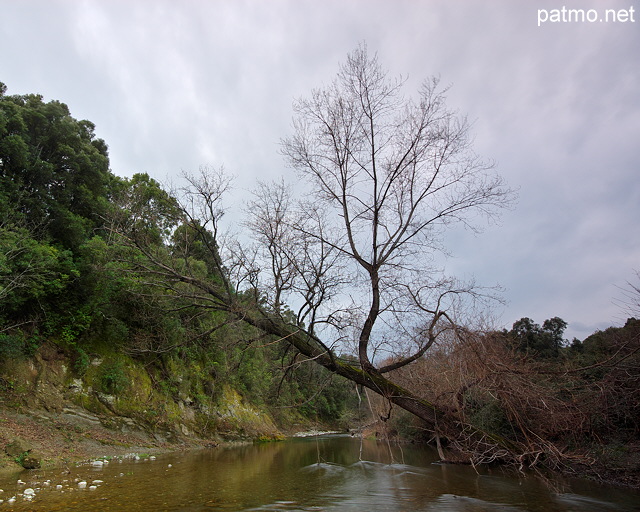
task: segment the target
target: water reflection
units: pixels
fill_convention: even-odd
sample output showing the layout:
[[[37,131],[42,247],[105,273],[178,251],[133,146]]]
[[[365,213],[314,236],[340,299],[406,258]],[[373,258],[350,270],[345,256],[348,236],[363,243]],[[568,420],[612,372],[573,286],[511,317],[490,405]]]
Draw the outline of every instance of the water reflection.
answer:
[[[595,486],[565,485],[559,494],[537,478],[520,478],[484,468],[479,474],[471,467],[436,464],[436,455],[431,450],[413,446],[398,447],[372,441],[362,441],[344,436],[298,440],[168,455],[153,461],[112,463],[101,468],[79,467],[66,474],[54,470],[20,474],[26,485],[18,486],[15,480],[0,482],[2,504],[0,511],[46,510],[51,511],[161,511],[247,510],[262,511],[434,511],[589,511],[596,510],[639,511],[640,496],[636,493]],[[97,479],[102,480],[95,490],[79,489],[76,480],[91,482]],[[29,503],[17,494],[27,487],[35,488],[36,496]],[[7,498],[17,495],[15,503],[7,504]]]

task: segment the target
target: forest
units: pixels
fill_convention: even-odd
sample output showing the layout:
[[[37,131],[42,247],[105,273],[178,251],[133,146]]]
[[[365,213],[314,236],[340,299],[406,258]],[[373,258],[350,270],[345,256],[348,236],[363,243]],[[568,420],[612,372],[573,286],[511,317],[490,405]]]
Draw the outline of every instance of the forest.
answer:
[[[442,232],[453,223],[474,224],[478,215],[492,217],[515,199],[491,165],[473,154],[467,122],[447,108],[436,80],[426,82],[417,100],[406,103],[399,94],[403,82],[389,79],[364,47],[351,54],[332,84],[295,103],[295,134],[282,142],[283,157],[305,180],[305,194],[283,182],[259,183],[246,201],[245,238],[224,229],[224,205],[232,179],[221,170],[208,167],[183,175],[180,188],[166,187],[145,173],[121,178],[110,171],[107,143],[96,136],[93,122],[75,119],[66,104],[34,94],[11,96],[0,82],[0,406],[28,408],[14,364],[54,351],[70,362],[68,381],[91,381],[97,398],[81,405],[98,413],[108,397],[110,409],[153,428],[169,424],[179,402],[198,412],[191,428],[203,437],[245,429],[246,436],[263,435],[213,411],[233,395],[261,411],[283,431],[304,422],[396,439],[433,443],[447,462],[510,465],[522,469],[553,469],[638,485],[640,470],[640,332],[638,289],[629,285],[625,325],[596,332],[583,340],[564,340],[566,321],[555,316],[539,324],[525,316],[508,330],[496,328],[481,315],[496,292],[447,276],[433,266],[432,254],[441,250]],[[128,403],[139,387],[162,398],[139,409]],[[144,369],[145,377],[132,374],[134,365]]]

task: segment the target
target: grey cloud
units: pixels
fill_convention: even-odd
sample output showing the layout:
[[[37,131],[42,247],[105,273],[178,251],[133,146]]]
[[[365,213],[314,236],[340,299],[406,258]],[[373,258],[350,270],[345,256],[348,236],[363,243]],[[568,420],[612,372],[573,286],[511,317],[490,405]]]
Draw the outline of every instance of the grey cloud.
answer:
[[[448,238],[454,257],[444,262],[451,272],[474,276],[484,284],[502,283],[509,303],[501,315],[506,326],[524,315],[540,321],[558,315],[570,322],[570,335],[586,336],[588,329],[619,320],[612,299],[617,285],[623,285],[640,265],[640,187],[638,177],[640,117],[640,32],[637,24],[561,24],[536,27],[536,10],[550,5],[497,0],[490,3],[395,0],[314,1],[310,0],[239,1],[212,0],[135,2],[103,0],[89,2],[0,0],[0,25],[6,45],[0,55],[1,79],[13,94],[36,92],[68,103],[75,117],[91,119],[110,147],[112,170],[121,176],[144,170],[162,180],[203,164],[222,165],[236,176],[239,197],[256,181],[286,173],[277,142],[289,131],[292,100],[331,80],[339,63],[362,40],[391,73],[408,75],[408,87],[413,88],[430,75],[440,75],[443,85],[453,84],[448,93],[449,103],[473,119],[478,153],[496,160],[500,171],[521,196],[517,207],[479,236],[456,230]],[[601,2],[566,0],[566,6],[601,9]],[[608,2],[611,8],[629,8],[628,0]]]

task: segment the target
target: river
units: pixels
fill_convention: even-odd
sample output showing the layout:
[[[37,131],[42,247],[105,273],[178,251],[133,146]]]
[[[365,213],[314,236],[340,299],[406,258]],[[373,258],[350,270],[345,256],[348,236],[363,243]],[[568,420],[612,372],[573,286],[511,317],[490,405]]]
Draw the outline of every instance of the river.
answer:
[[[497,469],[438,464],[436,454],[430,448],[411,445],[400,446],[342,436],[322,436],[317,438],[295,439],[282,442],[238,446],[164,455],[154,458],[114,460],[100,467],[85,465],[68,469],[26,472],[0,479],[0,511],[216,511],[354,511],[369,512],[424,511],[436,512],[525,511],[640,511],[640,493],[595,484],[589,481],[557,479],[550,480],[510,473]]]

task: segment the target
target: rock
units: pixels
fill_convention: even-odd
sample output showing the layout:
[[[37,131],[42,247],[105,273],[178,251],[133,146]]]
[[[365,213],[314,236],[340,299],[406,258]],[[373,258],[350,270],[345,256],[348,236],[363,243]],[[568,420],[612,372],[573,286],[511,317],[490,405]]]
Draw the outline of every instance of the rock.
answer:
[[[41,466],[41,462],[39,458],[32,456],[28,456],[24,458],[23,458],[21,462],[22,467],[26,469],[39,469]]]
[[[85,411],[77,407],[66,407],[62,409],[65,416],[69,416],[75,420],[80,419],[85,420],[88,422],[96,424],[100,424],[100,419],[96,416]]]
[[[87,482],[85,481],[81,481],[79,482],[78,483],[78,488],[83,489],[87,487]]]
[[[73,379],[71,383],[68,387],[72,392],[82,392],[84,387],[82,379]]]
[[[7,455],[13,458],[21,456],[31,451],[31,446],[24,441],[19,439],[16,439],[10,443],[5,446],[5,451]]]
[[[35,495],[35,492],[33,488],[28,488],[23,491],[23,494],[25,498],[29,496],[32,497]]]
[[[99,401],[104,405],[108,407],[108,406],[112,406],[115,404],[116,400],[116,396],[99,392],[95,392],[95,394]]]

